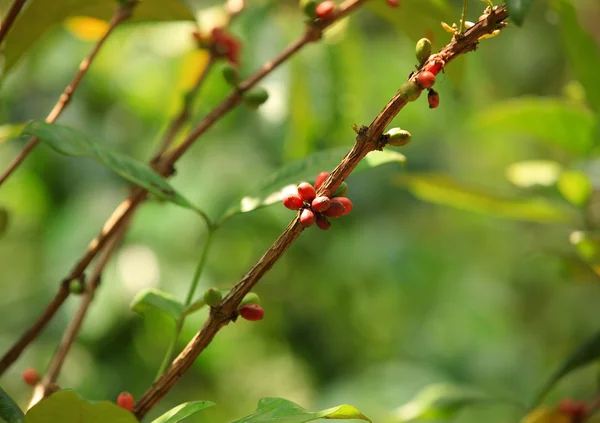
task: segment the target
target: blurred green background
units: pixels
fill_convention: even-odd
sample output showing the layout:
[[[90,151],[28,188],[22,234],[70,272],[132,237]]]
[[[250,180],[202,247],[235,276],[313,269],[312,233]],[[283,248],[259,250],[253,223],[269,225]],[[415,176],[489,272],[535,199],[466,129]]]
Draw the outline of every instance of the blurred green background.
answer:
[[[226,422],[250,413],[261,397],[284,397],[312,410],[350,403],[375,421],[385,421],[393,411],[430,383],[451,382],[527,403],[565,356],[598,329],[600,283],[595,271],[595,241],[583,251],[572,231],[593,234],[598,222],[597,197],[585,187],[600,184],[596,151],[598,114],[593,65],[599,63],[600,7],[595,1],[535,2],[522,29],[512,24],[499,36],[482,42],[477,52],[458,58],[438,80],[440,109],[430,110],[424,97],[406,106],[393,123],[412,132],[413,142],[399,150],[409,158],[404,168],[394,163],[349,177],[349,195],[356,206],[352,214],[334,222],[328,233],[309,228],[256,287],[267,314],[259,324],[241,320],[225,327],[151,416],[187,400],[206,399],[218,404],[188,421]],[[400,9],[390,9],[383,0],[374,0],[331,30],[320,43],[308,47],[263,81],[271,99],[257,111],[240,106],[206,133],[180,162],[171,184],[215,218],[228,205],[288,162],[331,147],[352,147],[352,124],[369,124],[415,67],[414,42],[429,35],[437,51],[451,39],[438,22],[458,22],[461,2],[402,0]],[[173,323],[157,316],[143,319],[128,308],[138,291],[154,286],[184,299],[207,231],[194,213],[167,203],[149,202],[138,211],[124,242],[108,266],[101,287],[59,379],[60,386],[73,388],[89,399],[113,399],[123,390],[139,397],[151,383],[173,332]],[[91,160],[63,157],[41,144],[0,190],[0,205],[9,211],[9,226],[0,240],[0,344],[3,354],[54,295],[58,285],[129,189],[126,182]],[[121,152],[143,161],[147,160],[207,56],[193,49],[190,22],[124,24],[108,41],[59,122],[78,129]],[[0,131],[12,136],[13,125],[45,117],[92,46],[90,21],[70,22],[50,29],[3,78],[0,97]],[[212,286],[228,289],[251,267],[288,224],[294,213],[278,205],[233,218],[218,232],[197,295]],[[248,75],[301,34],[305,19],[294,1],[255,0],[234,21],[230,30],[243,40],[242,73]],[[24,406],[31,393],[19,376],[25,367],[45,368],[80,300],[72,296],[50,325],[1,380],[2,386]],[[524,410],[507,402],[466,409],[455,417],[455,422],[517,422]],[[565,396],[586,399],[597,390],[597,372],[589,367],[566,378],[547,398],[552,403]],[[209,76],[195,105],[195,123],[230,92],[216,68]],[[0,146],[0,168],[4,169],[22,148],[24,140],[5,139]],[[206,311],[188,318],[178,348],[182,348],[202,325]],[[556,186],[564,170],[578,170],[585,180]],[[507,170],[516,162],[546,160],[541,166],[522,165],[519,178]],[[475,21],[486,5],[472,1],[469,19]],[[200,12],[218,2],[197,2]],[[209,27],[213,15],[202,14]],[[581,44],[579,34],[592,44]]]

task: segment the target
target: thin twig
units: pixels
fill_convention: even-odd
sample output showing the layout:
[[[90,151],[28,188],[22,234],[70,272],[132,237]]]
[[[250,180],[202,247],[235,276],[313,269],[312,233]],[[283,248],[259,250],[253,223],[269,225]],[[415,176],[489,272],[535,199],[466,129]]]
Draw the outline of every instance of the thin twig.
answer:
[[[237,308],[243,298],[270,269],[300,235],[304,229],[297,215],[275,242],[251,269],[234,287],[218,307],[211,308],[210,316],[202,328],[188,344],[164,375],[149,388],[136,404],[134,414],[140,419],[161,400],[189,368],[198,356],[210,343],[220,328],[237,319]],[[329,194],[343,181],[369,152],[381,148],[382,134],[389,123],[408,102],[403,93],[398,92],[377,116],[368,128],[363,126],[358,132],[355,145],[322,185],[318,191],[320,195]],[[509,16],[503,5],[492,12],[489,16],[475,25],[461,37],[454,37],[452,41],[437,54],[433,56],[425,63],[424,67],[436,60],[442,59],[446,64],[458,56],[475,49],[481,36],[493,32],[498,24]],[[408,77],[412,81],[416,81],[418,72]]]
[[[0,46],[4,40],[4,39],[19,13],[27,0],[15,0],[12,5],[7,14],[5,19],[0,23]]]
[[[131,16],[131,7],[119,7],[112,16],[107,31],[97,42],[89,54],[80,64],[77,72],[70,83],[65,89],[51,111],[44,120],[48,123],[52,123],[56,121],[71,100],[74,93],[77,88],[89,69],[91,64],[106,40],[116,27]],[[7,179],[25,159],[38,143],[40,138],[34,137],[28,141],[23,149],[0,177],[0,187]]]

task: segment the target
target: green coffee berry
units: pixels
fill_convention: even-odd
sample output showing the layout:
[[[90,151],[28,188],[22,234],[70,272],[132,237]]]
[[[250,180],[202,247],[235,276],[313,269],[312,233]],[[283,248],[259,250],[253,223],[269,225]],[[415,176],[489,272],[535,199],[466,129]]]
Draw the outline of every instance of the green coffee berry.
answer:
[[[411,134],[407,131],[400,128],[392,128],[385,134],[389,136],[387,143],[393,146],[402,146],[408,144],[411,140]]]
[[[85,291],[82,280],[71,280],[69,283],[69,291],[73,294],[80,294],[84,292]]]
[[[259,87],[251,90],[243,94],[243,99],[246,105],[252,108],[257,108],[268,100],[269,96],[268,92],[263,88]]]
[[[400,87],[399,91],[404,98],[408,101],[415,101],[421,95],[422,89],[416,82],[412,80],[408,80]]]
[[[244,297],[240,303],[240,307],[246,305],[251,304],[260,305],[260,298],[256,293],[252,292],[250,292]]]
[[[430,40],[426,38],[422,38],[417,42],[416,47],[416,56],[419,62],[419,65],[421,65],[428,59],[431,54],[432,45]]]
[[[218,305],[221,301],[222,299],[222,295],[220,290],[216,288],[209,288],[204,294],[203,298],[206,305],[213,307]]]
[[[314,19],[316,16],[316,11],[317,1],[315,0],[300,0],[299,5],[302,10],[307,17]]]
[[[225,65],[224,65],[221,72],[226,82],[230,85],[234,87],[238,85],[240,81],[239,71],[232,66],[228,64]]]
[[[348,185],[344,180],[331,196],[332,198],[335,197],[345,197],[348,191]]]

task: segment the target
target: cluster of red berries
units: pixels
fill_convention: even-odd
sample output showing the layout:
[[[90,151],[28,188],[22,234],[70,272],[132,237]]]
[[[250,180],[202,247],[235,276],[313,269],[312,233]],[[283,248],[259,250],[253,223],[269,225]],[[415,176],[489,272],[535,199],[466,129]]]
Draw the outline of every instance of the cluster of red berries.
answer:
[[[331,224],[327,218],[338,218],[351,212],[353,205],[350,199],[345,196],[349,187],[344,181],[340,186],[333,194],[331,198],[324,196],[316,197],[316,191],[329,176],[329,172],[322,172],[317,176],[314,188],[309,182],[303,182],[298,185],[298,194],[290,194],[283,199],[283,203],[285,207],[291,210],[301,210],[300,215],[300,221],[303,226],[308,227],[316,223],[319,228],[323,230],[328,230]]]
[[[559,411],[565,416],[568,417],[570,422],[575,423],[583,422],[587,415],[588,411],[586,403],[582,401],[573,400],[569,399],[565,399],[560,402],[558,407]]]
[[[241,41],[223,28],[216,27],[212,30],[210,36],[204,36],[196,31],[192,34],[194,39],[200,48],[206,48],[211,49],[217,55],[226,59],[231,65],[238,67],[240,63],[240,56],[242,45]]]
[[[440,102],[439,95],[436,91],[432,89],[433,85],[435,84],[436,76],[443,68],[444,62],[440,59],[434,59],[431,63],[424,67],[417,76],[417,82],[420,87],[424,89],[428,89],[428,97],[429,108],[433,109],[438,107]],[[424,63],[427,62],[431,55],[431,41],[426,38],[422,38],[417,42],[416,49],[416,55],[419,62],[419,66],[423,66]]]

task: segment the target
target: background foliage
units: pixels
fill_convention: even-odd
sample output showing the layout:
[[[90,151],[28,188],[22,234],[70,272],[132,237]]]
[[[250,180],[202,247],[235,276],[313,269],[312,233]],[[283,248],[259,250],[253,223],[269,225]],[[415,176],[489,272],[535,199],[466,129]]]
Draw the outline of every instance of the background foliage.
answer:
[[[598,220],[598,167],[596,152],[600,83],[591,71],[600,60],[600,6],[593,1],[535,2],[522,29],[512,26],[500,36],[483,42],[477,53],[461,57],[438,82],[442,106],[431,112],[423,100],[409,105],[394,121],[413,134],[413,142],[401,150],[409,158],[404,168],[394,163],[348,178],[354,213],[333,224],[329,233],[308,229],[257,287],[267,316],[260,324],[240,321],[224,329],[152,416],[184,401],[203,399],[218,403],[190,421],[230,421],[253,411],[260,397],[284,397],[312,410],[351,403],[378,422],[430,383],[451,382],[527,404],[570,350],[597,331],[599,282],[594,233]],[[323,42],[308,48],[264,81],[271,99],[257,111],[240,107],[209,131],[181,162],[171,183],[180,193],[215,217],[285,163],[328,147],[350,147],[353,140],[352,124],[368,124],[414,67],[414,40],[428,35],[438,49],[450,40],[438,23],[459,20],[459,2],[404,0],[398,9],[389,9],[382,0],[373,0],[371,5],[330,30]],[[111,399],[126,389],[138,397],[152,381],[172,332],[172,321],[159,315],[142,319],[127,307],[142,288],[157,287],[182,298],[191,279],[205,232],[201,220],[190,210],[155,201],[139,210],[123,245],[106,271],[101,288],[59,381],[89,399]],[[41,145],[0,190],[0,205],[9,211],[9,226],[0,240],[0,345],[8,347],[52,296],[58,283],[128,189],[127,183],[92,160],[61,156]],[[136,159],[146,160],[207,55],[193,49],[189,22],[128,23],[110,38],[60,121]],[[72,19],[49,30],[4,77],[0,94],[0,133],[10,137],[18,124],[45,116],[96,38],[92,21]],[[233,218],[218,232],[200,288],[229,288],[253,264],[293,217],[279,205]],[[304,20],[294,1],[256,0],[233,23],[232,31],[244,40],[242,72],[250,73],[301,33]],[[31,393],[18,376],[25,366],[44,368],[77,304],[72,298],[34,345],[3,378],[2,387],[24,405]],[[516,421],[525,410],[509,400],[468,409],[456,416],[456,422]],[[586,398],[597,389],[593,370],[570,374],[550,395],[549,402],[565,396]],[[229,92],[219,72],[212,72],[195,107],[196,121]],[[21,141],[5,140],[0,147],[0,168],[4,168],[23,146]],[[187,320],[180,348],[201,326],[206,314],[198,313]],[[468,16],[475,21],[484,6],[475,5]]]

